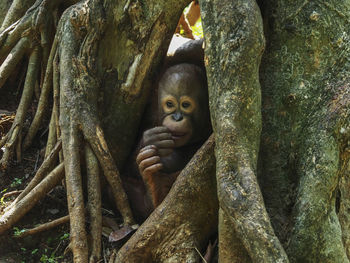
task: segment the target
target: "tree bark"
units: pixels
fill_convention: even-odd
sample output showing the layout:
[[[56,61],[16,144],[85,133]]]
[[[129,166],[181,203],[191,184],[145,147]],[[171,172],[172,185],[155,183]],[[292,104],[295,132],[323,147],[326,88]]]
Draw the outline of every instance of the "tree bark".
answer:
[[[344,246],[347,242],[348,230],[345,218],[349,214],[346,210],[348,196],[343,185],[346,181],[348,157],[345,149],[349,139],[349,73],[350,65],[348,61],[350,48],[348,23],[350,14],[350,5],[348,1],[297,1],[293,2],[275,0],[264,1],[265,29],[268,44],[263,57],[261,70],[263,126],[260,156],[260,179],[265,199],[276,233],[287,247],[287,252],[291,262],[348,262]],[[340,182],[341,194],[338,193],[338,182],[342,178]],[[341,208],[339,212],[336,203],[337,198]]]
[[[261,14],[255,1],[221,1],[201,1],[201,6],[205,39],[205,61],[207,70],[210,106],[211,115],[216,142],[215,152],[217,160],[217,167],[216,171],[218,196],[221,211],[219,225],[220,262],[232,262],[236,255],[244,252],[236,251],[238,246],[234,243],[232,235],[236,233],[253,262],[288,262],[285,252],[278,239],[275,235],[268,216],[257,180],[257,162],[259,147],[261,124],[261,116],[260,107],[261,103],[258,71],[264,46],[264,40]],[[235,231],[226,232],[228,220]],[[239,258],[236,262],[241,262]]]
[[[201,0],[202,18],[204,28],[211,115],[214,134],[182,172],[168,196],[118,253],[115,262],[197,262],[219,221],[219,262],[345,262],[349,262],[350,252],[349,151],[350,131],[350,4],[348,0],[313,1],[259,0],[264,20],[255,1]],[[111,186],[114,198],[126,224],[133,224],[133,218],[119,176],[135,144],[143,114],[169,43],[183,9],[190,1],[116,1],[87,0],[74,4],[76,0],[5,0],[0,3],[0,86],[7,86],[20,65],[27,70],[26,82],[15,121],[10,130],[0,141],[0,148],[6,149],[0,162],[5,169],[16,154],[19,161],[23,147],[29,147],[45,115],[43,110],[49,102],[49,93],[53,94],[53,106],[46,152],[48,157],[28,187],[0,216],[0,233],[8,230],[66,175],[71,229],[71,244],[75,262],[92,262],[100,258],[101,198],[99,189],[99,166]],[[32,96],[42,92],[35,120],[26,138],[25,120]],[[88,200],[84,200],[80,161],[86,156]],[[89,251],[85,222],[86,204],[94,243]],[[267,43],[260,66],[265,36]],[[53,148],[62,140],[62,150]],[[262,100],[261,104],[259,77],[261,82]],[[28,67],[24,64],[28,57],[30,62]],[[61,17],[60,8],[66,9]],[[214,137],[216,142],[214,158]]]

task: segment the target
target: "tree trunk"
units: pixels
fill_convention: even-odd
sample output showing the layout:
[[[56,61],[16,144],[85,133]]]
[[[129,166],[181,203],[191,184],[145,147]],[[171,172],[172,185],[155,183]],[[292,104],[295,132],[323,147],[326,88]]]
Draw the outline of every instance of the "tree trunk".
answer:
[[[287,257],[271,226],[256,176],[261,126],[261,102],[258,72],[264,44],[262,21],[259,9],[255,1],[221,1],[201,1],[201,6],[205,38],[205,58],[208,77],[208,81],[211,115],[216,142],[215,154],[217,159],[216,172],[220,208],[219,237],[219,256],[221,262],[232,262],[233,258],[237,258],[236,254],[244,253],[236,250],[237,246],[233,241],[232,235],[237,235],[253,262],[288,262]],[[235,230],[227,232],[228,224]],[[237,262],[242,262],[242,259],[238,258]]]
[[[264,2],[265,26],[267,45],[263,58],[261,69],[263,126],[260,156],[260,171],[259,176],[265,199],[276,233],[286,246],[291,262],[349,262],[345,252],[348,248],[348,230],[346,221],[348,200],[347,180],[349,157],[346,150],[349,140],[349,72],[350,68],[349,57],[350,48],[348,23],[350,16],[350,1],[297,1],[292,3],[277,0]]]
[[[46,153],[50,153],[57,141],[62,138],[62,151],[59,156],[60,162],[64,162],[71,230],[71,245],[75,262],[87,262],[88,256],[85,226],[83,188],[80,163],[82,146],[87,142],[90,147],[85,147],[90,174],[100,166],[111,188],[116,205],[121,213],[126,225],[135,223],[122,185],[119,173],[134,144],[140,122],[152,85],[152,80],[149,76],[152,71],[159,66],[177,24],[177,20],[188,1],[171,1],[155,3],[143,3],[137,2],[117,3],[113,1],[86,0],[71,6],[73,1],[57,0],[53,1],[38,0],[23,14],[26,1],[14,0],[11,5],[2,24],[4,30],[0,36],[0,60],[4,62],[0,68],[0,85],[5,84],[13,70],[28,52],[30,57],[22,98],[13,124],[8,134],[1,139],[0,145],[4,150],[0,163],[1,176],[5,176],[10,162],[16,156],[20,160],[22,145],[22,137],[24,120],[34,92],[35,83],[38,82],[41,90],[37,112],[27,134],[24,138],[24,148],[29,147],[43,120],[45,106],[48,102],[50,93],[54,95],[54,103],[52,112]],[[11,220],[0,220],[0,229],[4,232],[21,218],[17,216]],[[96,244],[92,249],[90,261],[96,260],[96,254],[101,254]],[[19,214],[15,205],[18,199],[8,209],[13,214]],[[47,162],[54,163],[55,156],[50,156]],[[46,189],[40,187],[39,192],[45,194]],[[60,18],[61,8],[67,8]],[[98,203],[98,200],[89,200],[89,203]],[[33,204],[39,200],[28,199]],[[41,78],[37,74],[41,67]],[[53,35],[53,28],[58,28]],[[100,209],[94,213],[101,213]]]
[[[181,173],[165,200],[117,253],[115,262],[198,262],[209,238],[219,226],[219,262],[348,262],[350,254],[350,190],[350,152],[349,148],[350,130],[350,27],[350,2],[345,0],[315,1],[297,1],[275,0],[258,1],[260,9],[254,0],[200,0],[205,38],[205,61],[208,77],[210,108],[214,133]],[[0,93],[3,86],[9,87],[17,73],[24,76],[22,97],[12,127],[1,140],[0,178],[5,176],[12,159],[21,160],[21,152],[29,147],[41,127],[50,102],[52,107],[45,161],[29,185],[0,215],[0,233],[10,228],[65,176],[71,229],[71,246],[75,262],[94,262],[101,257],[101,192],[93,187],[99,184],[99,173],[106,177],[125,225],[133,224],[133,218],[119,175],[135,145],[144,111],[171,38],[183,9],[190,1],[151,1],[73,0],[8,0],[0,2]],[[35,96],[39,101],[30,129],[25,127],[27,112]],[[89,217],[92,245],[88,247],[85,216]],[[88,199],[84,200],[82,180],[87,175]],[[81,159],[88,169],[81,169]],[[27,73],[19,73],[22,66]]]

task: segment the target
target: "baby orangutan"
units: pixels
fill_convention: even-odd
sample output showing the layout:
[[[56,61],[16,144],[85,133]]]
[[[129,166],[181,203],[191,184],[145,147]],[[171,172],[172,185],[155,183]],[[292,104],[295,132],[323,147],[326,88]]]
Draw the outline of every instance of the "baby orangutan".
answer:
[[[154,208],[160,204],[167,194],[179,174],[202,144],[208,137],[211,131],[209,112],[207,86],[205,74],[200,67],[193,64],[183,63],[168,68],[162,76],[159,82],[158,93],[158,126],[145,131],[140,143],[141,147],[136,159],[137,165],[146,187]]]

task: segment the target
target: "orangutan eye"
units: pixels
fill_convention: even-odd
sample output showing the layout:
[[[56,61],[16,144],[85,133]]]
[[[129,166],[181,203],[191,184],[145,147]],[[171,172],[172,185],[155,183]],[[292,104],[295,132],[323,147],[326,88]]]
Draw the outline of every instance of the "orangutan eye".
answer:
[[[196,105],[195,101],[190,97],[188,96],[182,96],[180,99],[180,107],[183,113],[187,114],[191,114],[194,110]]]
[[[185,109],[190,107],[191,106],[189,102],[182,102],[182,104],[181,104],[184,109],[185,107]]]
[[[166,104],[167,107],[170,108],[174,107],[174,105],[172,101],[167,101]]]

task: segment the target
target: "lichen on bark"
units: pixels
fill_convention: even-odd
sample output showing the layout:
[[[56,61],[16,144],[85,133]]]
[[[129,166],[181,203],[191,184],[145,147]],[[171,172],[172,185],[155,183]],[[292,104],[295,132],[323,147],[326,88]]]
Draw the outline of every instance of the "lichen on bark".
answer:
[[[167,262],[198,261],[208,238],[215,230],[219,213],[219,254],[221,262],[288,262],[287,257],[281,245],[285,246],[290,262],[348,262],[350,238],[349,220],[349,189],[350,87],[349,82],[350,60],[350,4],[347,0],[313,1],[296,1],[276,0],[258,1],[263,13],[263,22],[256,1],[201,0],[206,49],[206,61],[210,93],[211,116],[215,134],[186,167],[163,203],[117,254],[118,259],[124,261],[160,261]],[[20,159],[22,148],[29,147],[38,130],[49,96],[53,94],[53,107],[44,162],[27,188],[4,211],[0,220],[0,233],[8,230],[66,175],[70,213],[72,247],[76,262],[96,261],[100,255],[100,192],[92,187],[98,184],[99,167],[114,190],[114,197],[127,225],[133,222],[118,175],[135,143],[143,113],[163,57],[182,10],[190,1],[107,1],[88,0],[77,3],[73,0],[14,0],[2,26],[0,34],[0,85],[7,85],[13,71],[29,57],[25,91],[13,126],[0,143],[7,151],[2,160],[5,168],[14,154]],[[93,247],[88,250],[87,246],[80,164],[84,158],[87,166],[88,202],[86,215],[97,220],[90,220]],[[42,92],[35,120],[22,146],[23,121],[32,97]],[[0,3],[0,14],[10,6],[9,0]],[[264,45],[264,34],[267,42],[261,65],[260,60]],[[262,106],[260,99],[259,77],[262,91]],[[58,9],[66,10],[63,17]],[[216,168],[217,187],[214,179]],[[214,158],[214,136],[216,141]]]
[[[277,0],[264,3],[264,7],[266,19],[265,30],[268,44],[263,57],[261,70],[263,126],[259,177],[268,209],[277,234],[286,246],[289,257],[292,262],[348,262],[342,238],[348,234],[336,209],[336,198],[341,203],[347,203],[346,196],[337,194],[339,178],[344,176],[345,170],[340,168],[340,164],[348,162],[348,157],[341,153],[348,135],[349,117],[349,100],[344,100],[340,105],[338,99],[349,96],[348,82],[349,62],[349,3],[345,1],[296,1],[292,3]],[[338,133],[340,129],[344,130],[342,134]],[[338,106],[336,111],[334,107],[336,103]]]
[[[219,224],[219,244],[232,242],[231,232],[224,232],[225,220],[229,220],[237,235],[253,262],[288,262],[287,257],[278,239],[275,235],[268,216],[257,180],[257,161],[259,146],[261,125],[260,98],[260,87],[258,73],[264,42],[261,14],[255,1],[201,1],[201,6],[205,39],[205,59],[208,77],[209,94],[211,117],[216,140],[216,147],[215,151],[217,162],[216,175],[217,179],[219,204],[222,211]],[[221,262],[231,262],[237,252],[233,248],[231,253],[227,253],[227,244],[223,252],[219,246],[219,256]]]

